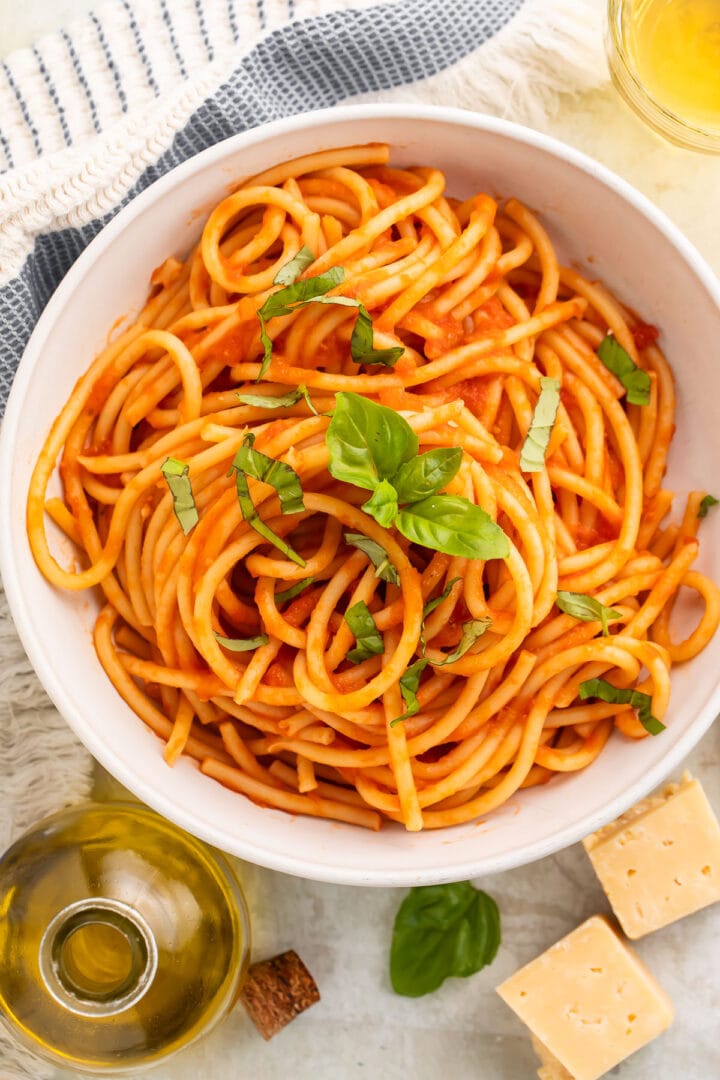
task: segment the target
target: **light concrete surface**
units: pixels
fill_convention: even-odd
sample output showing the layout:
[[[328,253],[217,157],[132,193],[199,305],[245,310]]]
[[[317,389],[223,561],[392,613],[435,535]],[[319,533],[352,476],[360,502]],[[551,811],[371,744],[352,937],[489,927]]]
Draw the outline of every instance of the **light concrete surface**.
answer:
[[[577,846],[533,865],[476,882],[497,899],[503,919],[503,945],[492,967],[467,980],[449,979],[437,993],[422,999],[404,999],[393,995],[388,979],[388,954],[393,918],[403,893],[389,889],[369,890],[312,883],[237,863],[252,911],[255,955],[260,958],[293,946],[300,953],[320,983],[323,1001],[269,1044],[263,1043],[239,1008],[211,1037],[151,1074],[157,1080],[344,1080],[350,1078],[437,1080],[532,1080],[537,1066],[522,1027],[494,993],[494,985],[591,914],[609,909],[583,850]],[[669,214],[720,273],[720,159],[680,151],[661,142],[625,109],[611,88],[565,101],[544,129],[604,162],[647,194]],[[717,1037],[720,1008],[720,906],[715,906],[639,942],[636,948],[674,1000],[677,1015],[672,1030],[611,1074],[620,1080],[717,1080],[720,1076],[720,1043]],[[87,0],[24,0],[21,6],[0,0],[0,53],[27,44],[91,7]],[[716,810],[720,812],[720,728],[717,724],[686,763],[701,779]],[[99,793],[116,790],[107,778],[99,777]]]

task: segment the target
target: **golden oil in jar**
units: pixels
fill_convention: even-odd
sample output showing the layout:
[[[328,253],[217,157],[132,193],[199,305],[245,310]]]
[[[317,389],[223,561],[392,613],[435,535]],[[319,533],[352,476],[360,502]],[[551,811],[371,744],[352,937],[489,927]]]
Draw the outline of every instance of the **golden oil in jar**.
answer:
[[[81,1071],[105,1072],[134,1070],[165,1059],[211,1028],[234,1004],[249,956],[249,924],[242,894],[230,868],[205,846],[150,811],[133,804],[90,804],[51,816],[13,845],[0,861],[0,1016],[29,1048],[58,1064]]]
[[[613,81],[630,105],[660,133],[681,145],[708,151],[720,150],[720,0],[609,0],[608,54]]]

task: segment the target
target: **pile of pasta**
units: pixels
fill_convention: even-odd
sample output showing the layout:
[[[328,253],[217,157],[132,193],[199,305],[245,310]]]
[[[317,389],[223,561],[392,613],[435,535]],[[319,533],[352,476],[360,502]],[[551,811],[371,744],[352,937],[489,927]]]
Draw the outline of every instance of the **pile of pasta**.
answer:
[[[94,361],[59,414],[35,468],[28,504],[29,537],[37,563],[49,582],[73,591],[97,586],[104,600],[93,635],[99,659],[120,695],[163,741],[168,765],[187,754],[209,776],[264,806],[378,829],[386,818],[414,831],[471,821],[500,806],[519,790],[589,766],[615,729],[630,740],[649,736],[631,701],[580,700],[580,684],[607,676],[614,686],[649,694],[657,731],[668,708],[671,664],[691,659],[709,640],[720,620],[719,589],[693,567],[705,491],[690,492],[681,523],[665,523],[674,495],[661,486],[673,429],[674,383],[656,334],[602,284],[560,265],[543,224],[513,197],[501,204],[483,193],[461,201],[446,194],[444,173],[432,167],[393,168],[386,145],[367,145],[324,151],[276,166],[243,182],[210,213],[199,244],[184,262],[171,256],[154,273],[145,309]],[[361,509],[369,492],[331,475],[326,435],[339,392],[360,395],[403,416],[417,437],[420,452],[459,446],[463,460],[446,490],[482,507],[508,538],[507,556],[485,560],[451,555],[409,539]],[[285,556],[242,512],[231,463],[251,433],[255,450],[292,468],[302,486],[303,510],[284,514],[274,487],[250,477],[248,490],[259,519],[298,554],[303,565]],[[309,302],[266,320],[267,353],[257,312],[280,287],[274,280],[303,250],[311,259],[300,281],[341,266],[345,277],[330,293],[356,303]],[[543,378],[560,382],[559,404],[541,468],[529,473],[520,469],[520,454],[537,406]],[[650,380],[647,405],[627,404],[624,386],[596,354],[608,332]],[[363,601],[381,638],[382,651],[353,662],[354,633],[344,615]],[[187,533],[162,469],[169,458],[185,466],[196,519]],[[697,626],[680,644],[670,637],[670,615],[682,586],[699,595]],[[360,303],[371,316],[373,348],[396,362],[357,362],[350,346]],[[606,634],[600,619],[578,618],[557,608],[559,590],[592,598],[614,613]],[[50,550],[46,515],[78,546],[77,564],[64,569]],[[347,534],[360,534],[382,549],[397,578],[389,581]],[[483,620],[487,629],[457,661],[445,663],[469,620]],[[408,717],[400,680],[422,658],[430,660],[417,680],[416,712]],[[46,494],[59,458],[62,498]],[[222,642],[257,638],[261,643],[247,652]]]

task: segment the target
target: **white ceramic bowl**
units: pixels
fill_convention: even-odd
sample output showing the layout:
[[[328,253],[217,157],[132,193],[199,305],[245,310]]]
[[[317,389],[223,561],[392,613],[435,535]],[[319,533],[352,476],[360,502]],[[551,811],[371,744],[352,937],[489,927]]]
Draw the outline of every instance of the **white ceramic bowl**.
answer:
[[[241,134],[205,151],[161,179],[117,215],[78,260],[52,298],[31,339],[13,387],[0,442],[0,552],[3,577],[18,630],[37,673],[62,714],[96,758],[141,799],[193,833],[227,851],[278,870],[322,880],[371,885],[409,885],[462,879],[521,865],[571,844],[626,809],[677,767],[720,710],[720,635],[697,660],[673,672],[673,693],[667,731],[638,743],[615,736],[592,767],[520,794],[485,822],[415,835],[388,826],[379,833],[263,809],[200,774],[189,760],[169,769],[162,759],[162,745],[118,697],[95,657],[90,634],[95,610],[87,595],[57,592],[42,579],[31,557],[25,530],[25,500],[31,469],[51,422],[119,315],[137,310],[145,297],[150,271],[170,254],[184,255],[202,230],[198,208],[209,208],[225,194],[230,181],[294,156],[326,147],[373,141],[391,142],[395,163],[432,163],[447,172],[450,192],[463,197],[477,191],[517,196],[540,213],[564,259],[587,265],[648,320],[658,324],[678,380],[678,429],[671,459],[669,486],[681,495],[693,487],[716,487],[720,466],[720,368],[716,355],[720,332],[720,290],[710,270],[676,228],[643,197],[600,165],[555,141],[509,123],[457,110],[404,106],[345,107],[289,119]],[[720,580],[720,512],[703,522],[701,568]]]

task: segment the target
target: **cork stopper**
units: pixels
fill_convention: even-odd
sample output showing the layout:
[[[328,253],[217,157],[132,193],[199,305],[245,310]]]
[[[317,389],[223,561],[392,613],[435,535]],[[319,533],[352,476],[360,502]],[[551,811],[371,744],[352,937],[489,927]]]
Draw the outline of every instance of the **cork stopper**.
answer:
[[[294,950],[290,950],[275,957],[251,965],[239,997],[263,1039],[269,1040],[298,1015],[320,1000],[320,994],[312,975]]]

